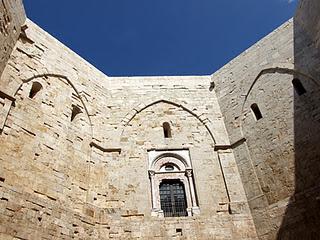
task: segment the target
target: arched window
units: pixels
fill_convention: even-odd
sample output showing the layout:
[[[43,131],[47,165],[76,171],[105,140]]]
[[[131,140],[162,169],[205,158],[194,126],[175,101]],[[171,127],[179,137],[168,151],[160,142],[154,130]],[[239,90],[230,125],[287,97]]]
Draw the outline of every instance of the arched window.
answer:
[[[29,98],[34,98],[37,94],[42,88],[42,85],[38,82],[33,82],[29,95]]]
[[[171,132],[171,128],[169,123],[168,122],[164,122],[163,125],[163,130],[165,139],[166,138],[170,138],[172,137]]]
[[[161,208],[163,211],[164,217],[178,217],[187,216],[187,210],[186,196],[185,192],[184,185],[181,181],[177,179],[177,180],[173,179],[175,180],[165,180],[159,185],[160,201]]]
[[[304,94],[305,92],[306,94],[306,90],[303,85],[299,79],[296,78],[292,80],[292,83],[296,92],[299,96]]]
[[[258,120],[262,118],[262,114],[257,104],[255,103],[251,105],[251,109],[254,115],[256,120]]]
[[[80,108],[78,106],[74,105],[72,105],[72,111],[71,118],[71,122],[73,122],[76,116],[82,112]]]
[[[151,213],[152,216],[163,217],[172,217],[191,216],[200,214],[193,175],[189,150],[153,150],[148,152],[149,158],[149,171],[152,206]]]

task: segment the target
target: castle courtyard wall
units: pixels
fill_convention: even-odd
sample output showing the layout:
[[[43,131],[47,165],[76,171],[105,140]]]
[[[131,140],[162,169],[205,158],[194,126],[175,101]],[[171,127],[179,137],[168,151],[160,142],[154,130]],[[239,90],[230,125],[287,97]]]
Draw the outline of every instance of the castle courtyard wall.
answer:
[[[1,221],[6,222],[1,231],[3,238],[43,239],[47,238],[62,239],[200,239],[256,239],[255,229],[232,151],[229,147],[229,141],[215,93],[209,90],[211,76],[169,77],[133,77],[111,78],[104,75],[27,19],[24,38],[19,39],[2,76],[0,86],[10,97],[11,104],[2,120],[4,122],[0,137],[1,145],[1,168],[2,208]],[[200,214],[187,217],[165,218],[158,216],[152,216],[151,191],[148,169],[148,154],[149,150],[188,150],[191,158],[194,182]],[[165,121],[171,125],[172,138],[164,139],[162,125]],[[34,87],[40,85],[40,91],[33,95]]]
[[[320,142],[319,78],[320,70],[320,3],[316,0],[301,0],[295,16],[210,76],[113,77],[109,77],[91,65],[25,17],[22,2],[4,0],[0,5],[1,20],[0,39],[1,44],[0,83],[0,239],[225,239],[318,239],[320,224],[319,210]],[[188,215],[184,217],[164,217],[159,206],[159,186],[166,176],[169,180],[178,178],[184,185]],[[166,161],[181,162],[174,166],[178,168],[185,164],[185,172],[169,173],[154,166]],[[151,160],[155,153],[165,157]],[[165,134],[165,123],[170,129],[170,134]]]
[[[233,149],[257,231],[259,239],[315,239],[319,237],[319,216],[315,211],[317,204],[319,185],[318,181],[320,169],[318,161],[320,153],[318,148],[319,136],[319,99],[319,26],[319,5],[317,1],[301,1],[298,8],[295,18],[288,21],[212,75],[218,99]],[[299,95],[291,81],[298,78],[306,93]],[[251,108],[252,104],[257,104],[263,117],[258,121]]]

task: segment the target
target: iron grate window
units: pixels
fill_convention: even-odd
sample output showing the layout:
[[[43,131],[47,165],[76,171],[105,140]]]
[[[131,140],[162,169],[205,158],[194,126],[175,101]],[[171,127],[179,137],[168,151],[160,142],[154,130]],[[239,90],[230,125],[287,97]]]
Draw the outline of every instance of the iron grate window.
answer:
[[[173,180],[169,181],[164,181],[164,182],[160,184],[160,197],[161,209],[162,209],[164,213],[164,217],[178,217],[187,216],[186,205],[186,200],[184,187],[183,183],[178,180]]]

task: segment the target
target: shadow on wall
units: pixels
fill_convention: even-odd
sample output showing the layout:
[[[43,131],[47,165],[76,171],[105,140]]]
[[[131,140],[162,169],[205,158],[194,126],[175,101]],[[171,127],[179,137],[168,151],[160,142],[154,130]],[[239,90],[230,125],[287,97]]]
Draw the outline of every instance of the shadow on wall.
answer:
[[[277,236],[278,240],[288,239],[293,240],[315,240],[320,239],[320,91],[319,87],[307,78],[299,76],[295,76],[301,83],[303,88],[295,85],[294,102],[294,136],[295,158],[295,188],[294,195],[290,199]],[[317,81],[320,81],[320,55],[319,46],[320,24],[320,5],[319,0],[305,0],[300,2],[294,22],[294,57],[296,70],[312,77]]]

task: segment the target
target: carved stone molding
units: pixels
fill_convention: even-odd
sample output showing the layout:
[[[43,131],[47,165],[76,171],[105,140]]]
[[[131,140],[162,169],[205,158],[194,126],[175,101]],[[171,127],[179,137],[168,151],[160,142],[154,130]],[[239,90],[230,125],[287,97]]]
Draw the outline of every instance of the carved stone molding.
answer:
[[[187,207],[186,211],[189,216],[200,214],[200,211],[197,202],[195,190],[193,177],[193,173],[189,151],[190,150],[185,149],[180,150],[153,150],[148,152],[149,159],[149,167],[148,171],[150,179],[151,194],[152,202],[152,207],[151,216],[160,217],[165,216],[161,207],[159,188],[160,184],[165,180],[178,180],[184,185],[186,197]],[[166,169],[166,166],[170,166],[170,169]]]

